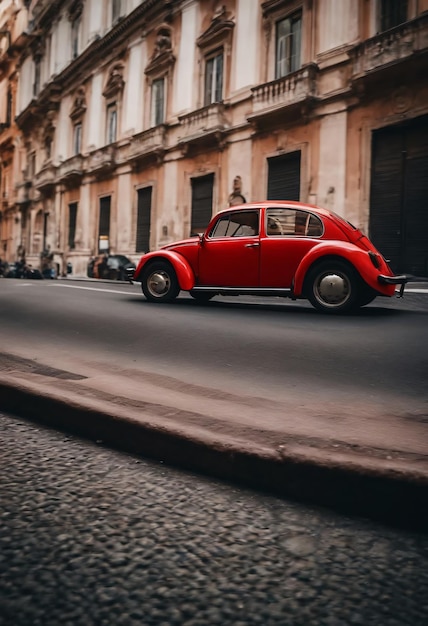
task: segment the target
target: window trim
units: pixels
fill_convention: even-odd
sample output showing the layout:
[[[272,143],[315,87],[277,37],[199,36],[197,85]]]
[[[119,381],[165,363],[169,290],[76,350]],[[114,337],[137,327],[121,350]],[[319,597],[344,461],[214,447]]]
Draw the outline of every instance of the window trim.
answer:
[[[151,96],[150,117],[151,127],[159,126],[165,123],[166,115],[166,90],[167,92],[166,76],[159,76],[161,77],[154,78],[151,82],[150,88],[151,90]],[[157,116],[158,112],[158,102],[156,96],[155,89],[155,85],[159,85],[162,84],[162,111],[160,117],[161,117],[160,121]]]
[[[83,130],[83,126],[82,121],[77,121],[73,126],[73,155],[77,155],[81,154],[82,146]]]
[[[217,103],[222,102],[224,97],[223,93],[224,87],[224,51],[222,47],[221,49],[214,50],[214,51],[205,57],[204,93],[204,106],[208,106]],[[208,85],[208,65],[213,61],[213,70],[211,76],[210,85]],[[218,65],[217,59],[221,59],[220,71],[215,71]],[[218,91],[217,76],[220,75],[220,81],[219,94]]]
[[[275,21],[275,79],[279,79],[284,77],[291,73],[299,70],[302,66],[302,40],[303,18],[303,13],[301,9],[297,10],[276,20]],[[288,21],[289,22],[290,32],[280,38],[279,35],[279,29],[280,25]],[[279,47],[281,39],[284,39],[286,52],[284,57],[279,58]],[[295,38],[297,37],[298,49],[295,56],[293,51]],[[289,69],[284,72],[280,68],[280,64],[285,62]],[[299,29],[297,33],[294,33],[292,27],[299,22]],[[298,59],[294,68],[293,58]]]
[[[107,102],[106,109],[106,141],[107,145],[117,142],[118,130],[118,105],[117,101]]]

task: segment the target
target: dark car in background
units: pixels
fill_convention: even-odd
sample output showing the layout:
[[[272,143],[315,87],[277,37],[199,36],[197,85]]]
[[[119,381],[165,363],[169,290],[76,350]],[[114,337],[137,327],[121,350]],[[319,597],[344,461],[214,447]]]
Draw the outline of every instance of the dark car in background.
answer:
[[[38,280],[43,279],[43,276],[39,269],[35,268],[23,262],[19,262],[9,263],[3,263],[2,274],[5,278],[15,278],[34,279]]]
[[[88,277],[93,278],[128,281],[129,272],[131,275],[137,266],[130,259],[123,255],[117,254],[113,255],[98,255],[91,260],[88,265],[87,272]]]

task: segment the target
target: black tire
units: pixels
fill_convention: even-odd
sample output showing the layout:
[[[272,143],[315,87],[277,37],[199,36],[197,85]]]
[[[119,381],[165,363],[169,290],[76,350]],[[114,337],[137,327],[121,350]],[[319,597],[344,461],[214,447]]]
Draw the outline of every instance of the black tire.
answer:
[[[309,270],[305,282],[305,293],[311,303],[317,310],[328,313],[343,313],[348,312],[360,306],[359,299],[359,289],[361,280],[356,270],[349,264],[337,259],[323,261],[318,263]]]
[[[203,304],[207,302],[213,298],[216,294],[212,292],[196,292],[192,290],[189,293],[198,303]]]
[[[170,263],[160,260],[152,263],[143,271],[141,285],[143,293],[148,301],[152,302],[165,303],[173,301],[177,296],[180,290],[176,274]]]
[[[358,298],[358,306],[361,307],[365,306],[369,304],[377,297],[377,293],[371,289],[367,288],[362,290]]]

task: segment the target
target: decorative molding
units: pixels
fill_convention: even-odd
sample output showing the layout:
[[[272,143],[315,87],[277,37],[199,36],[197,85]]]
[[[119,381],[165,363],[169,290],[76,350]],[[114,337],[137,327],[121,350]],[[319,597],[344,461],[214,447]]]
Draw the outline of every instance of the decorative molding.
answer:
[[[199,48],[204,52],[217,46],[224,45],[225,42],[229,42],[231,38],[235,23],[230,14],[224,6],[217,9],[213,15],[210,26],[199,37],[196,42]]]
[[[110,69],[109,77],[105,88],[103,92],[103,96],[108,99],[113,97],[117,95],[122,92],[125,83],[123,77],[124,67],[122,63],[117,63]]]
[[[70,113],[70,118],[74,121],[82,118],[87,108],[85,95],[85,91],[84,87],[80,87],[77,91],[74,101],[72,109]]]
[[[172,51],[171,29],[168,25],[164,23],[158,29],[153,53],[149,63],[146,67],[145,74],[149,76],[164,74],[174,65],[176,59]]]

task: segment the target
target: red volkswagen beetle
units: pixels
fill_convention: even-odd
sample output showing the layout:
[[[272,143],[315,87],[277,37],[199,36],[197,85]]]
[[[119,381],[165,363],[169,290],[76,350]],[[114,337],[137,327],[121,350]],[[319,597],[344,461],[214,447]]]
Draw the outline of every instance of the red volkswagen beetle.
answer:
[[[339,216],[325,209],[297,202],[266,201],[259,203],[246,204],[224,210],[214,216],[204,234],[164,246],[159,250],[143,255],[130,279],[141,283],[144,295],[150,302],[170,302],[176,298],[181,290],[187,291],[197,300],[204,302],[217,295],[235,295],[244,294],[288,297],[294,299],[308,299],[314,307],[321,311],[335,313],[346,312],[370,303],[376,296],[393,296],[399,284],[401,296],[408,277],[394,275],[385,259],[363,233]]]

